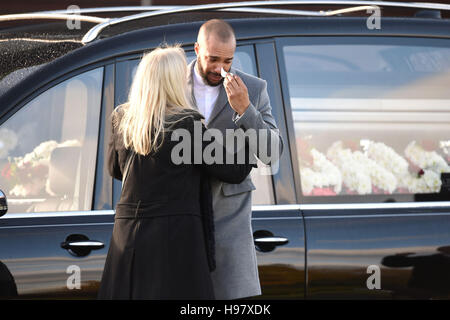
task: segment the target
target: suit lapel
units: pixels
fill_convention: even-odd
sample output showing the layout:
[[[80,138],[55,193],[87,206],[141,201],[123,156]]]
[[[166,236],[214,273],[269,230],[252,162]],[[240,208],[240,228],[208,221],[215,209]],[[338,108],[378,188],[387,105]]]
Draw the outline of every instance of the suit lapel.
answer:
[[[198,112],[198,108],[197,103],[195,98],[194,89],[194,85],[193,81],[194,81],[193,77],[194,75],[194,71],[193,69],[195,65],[196,60],[193,60],[188,66],[187,89],[190,94],[190,96],[192,105]]]
[[[207,125],[212,121],[219,116],[221,112],[228,102],[227,94],[222,84],[220,87],[219,94],[210,116],[206,123]],[[193,81],[194,71],[194,67],[197,60],[193,60],[188,66],[188,92],[190,92],[192,102],[195,109],[198,110],[197,104],[195,98]]]
[[[208,125],[210,123],[220,114],[222,110],[226,105],[228,101],[227,95],[223,85],[220,85],[219,95],[211,112],[211,114],[206,124]]]

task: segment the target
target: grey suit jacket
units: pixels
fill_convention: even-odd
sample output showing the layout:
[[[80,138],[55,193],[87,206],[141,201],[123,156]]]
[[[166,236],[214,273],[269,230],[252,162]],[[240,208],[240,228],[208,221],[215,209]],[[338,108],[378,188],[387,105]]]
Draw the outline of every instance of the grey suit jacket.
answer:
[[[216,249],[216,270],[212,273],[215,295],[216,299],[237,299],[261,294],[256,257],[251,225],[251,191],[256,189],[249,175],[241,184],[229,184],[211,178],[215,227]],[[266,81],[232,68],[231,72],[238,75],[246,85],[249,93],[250,105],[244,114],[236,121],[237,115],[229,104],[224,87],[220,85],[220,92],[214,107],[206,124],[207,128],[215,128],[221,130],[224,134],[226,129],[234,129],[241,128],[245,130],[251,129],[267,131],[269,137],[264,152],[275,159],[271,146],[278,146],[281,155],[282,141],[278,133],[276,124],[271,112],[270,100],[267,91],[267,85]],[[188,86],[194,107],[196,107],[193,82],[194,67],[196,63],[195,59],[189,66]],[[256,145],[254,151],[257,155],[261,152]]]

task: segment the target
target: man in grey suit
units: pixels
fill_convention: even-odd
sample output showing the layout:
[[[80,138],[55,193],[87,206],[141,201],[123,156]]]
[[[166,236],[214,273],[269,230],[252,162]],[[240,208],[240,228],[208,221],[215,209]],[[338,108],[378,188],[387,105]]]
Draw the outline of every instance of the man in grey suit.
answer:
[[[189,66],[188,86],[191,92],[193,103],[204,116],[207,128],[219,129],[225,136],[225,130],[241,128],[245,131],[254,130],[258,133],[264,132],[265,142],[256,146],[264,145],[265,150],[253,149],[255,154],[265,163],[276,160],[281,153],[282,143],[271,110],[266,81],[240,71],[231,67],[236,46],[235,36],[232,27],[223,20],[215,19],[208,21],[201,26],[195,46],[197,58]],[[216,269],[212,274],[216,299],[236,299],[260,295],[261,291],[251,224],[251,191],[256,190],[249,175],[241,184],[229,184],[216,180],[211,181],[215,227],[216,259]],[[221,75],[222,67],[228,74],[224,79]],[[266,159],[261,158],[262,151],[267,155]]]

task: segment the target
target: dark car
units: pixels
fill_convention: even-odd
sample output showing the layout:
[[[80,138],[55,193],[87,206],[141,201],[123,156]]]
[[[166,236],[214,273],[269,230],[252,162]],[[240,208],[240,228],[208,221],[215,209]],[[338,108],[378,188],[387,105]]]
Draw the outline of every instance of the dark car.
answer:
[[[81,9],[81,24],[56,19],[59,12],[50,12],[16,18],[0,16],[1,75],[0,88],[0,200],[0,293],[3,298],[96,298],[113,227],[115,205],[121,193],[121,182],[111,178],[107,171],[105,154],[110,132],[110,116],[114,107],[126,101],[135,69],[143,53],[164,43],[182,43],[189,61],[195,58],[193,48],[200,25],[207,19],[220,17],[227,20],[236,32],[237,46],[233,67],[266,80],[273,112],[286,146],[276,169],[262,166],[252,172],[254,186],[252,221],[263,295],[259,298],[282,299],[355,299],[450,298],[450,15],[450,5],[358,1],[292,1],[288,2],[242,3],[166,8],[149,7]]]

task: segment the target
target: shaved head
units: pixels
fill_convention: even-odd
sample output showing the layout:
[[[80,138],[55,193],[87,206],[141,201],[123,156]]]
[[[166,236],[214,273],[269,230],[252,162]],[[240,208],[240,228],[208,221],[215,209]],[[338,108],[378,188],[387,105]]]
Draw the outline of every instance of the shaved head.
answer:
[[[197,41],[194,48],[197,56],[197,62],[196,66],[197,70],[202,77],[205,83],[211,86],[215,86],[219,85],[224,81],[220,74],[221,67],[226,71],[230,70],[236,47],[236,41],[234,32],[231,26],[225,21],[218,19],[213,19],[206,22],[201,26],[198,34]]]
[[[212,37],[224,43],[227,43],[231,41],[235,44],[235,37],[234,32],[231,26],[226,22],[222,20],[218,19],[213,19],[206,22],[201,26],[198,34],[197,41],[198,42],[208,41]]]

